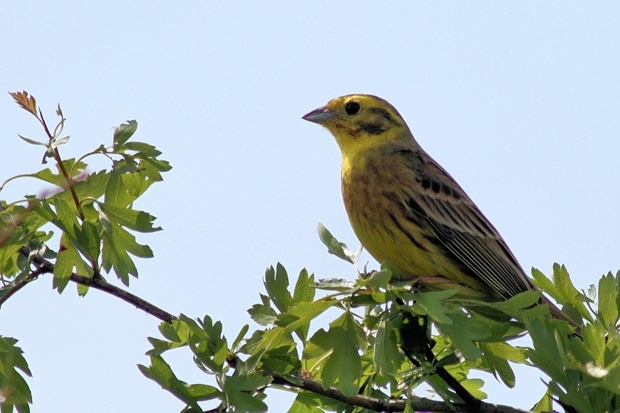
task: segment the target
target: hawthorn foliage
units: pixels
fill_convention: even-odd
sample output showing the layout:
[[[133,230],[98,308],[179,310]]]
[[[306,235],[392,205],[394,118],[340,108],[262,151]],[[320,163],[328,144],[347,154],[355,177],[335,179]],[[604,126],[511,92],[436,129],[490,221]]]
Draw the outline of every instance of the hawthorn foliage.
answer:
[[[18,105],[38,120],[47,138],[42,142],[20,136],[25,142],[44,147],[44,160],[54,167],[6,179],[0,188],[23,177],[40,179],[54,188],[44,195],[28,196],[14,201],[0,200],[0,306],[31,282],[48,273],[53,277],[53,288],[61,292],[72,282],[78,285],[77,294],[85,295],[92,288],[111,294],[159,318],[161,337],[150,338],[149,365],[137,366],[143,374],[186,404],[183,412],[262,412],[268,410],[267,387],[297,393],[289,412],[450,411],[481,411],[520,412],[519,408],[486,403],[482,379],[469,377],[473,370],[484,371],[512,388],[517,381],[511,365],[524,364],[544,375],[547,388],[532,412],[620,412],[620,338],[617,327],[620,311],[620,273],[604,275],[584,292],[573,286],[565,266],[555,264],[549,277],[534,268],[532,276],[540,291],[530,291],[503,302],[491,303],[458,297],[455,290],[429,291],[423,285],[391,283],[395,271],[385,262],[378,271],[360,271],[356,265],[359,256],[319,224],[319,237],[331,254],[350,263],[359,276],[355,279],[318,279],[302,269],[294,282],[281,264],[266,269],[264,280],[265,290],[247,311],[253,323],[242,326],[233,341],[222,335],[222,324],[206,315],[196,318],[181,314],[176,316],[127,291],[131,277],[139,274],[134,258],[152,258],[152,249],[136,240],[135,234],[161,230],[150,213],[133,208],[136,201],[171,168],[154,146],[133,140],[138,124],[130,120],[115,128],[110,145],[103,144],[77,159],[62,159],[59,148],[70,140],[61,134],[66,121],[59,105],[56,111],[59,120],[53,129],[48,125],[34,98],[25,92],[10,93]],[[32,396],[26,380],[31,371],[15,338],[0,336],[0,378],[1,412],[29,412]],[[165,358],[169,351],[184,351],[205,375],[205,382],[189,384],[176,374]],[[554,299],[580,328],[578,332],[568,323],[552,318],[546,305],[537,305],[542,291]],[[86,174],[89,158],[100,155],[109,160],[109,168]],[[438,396],[433,400],[418,396],[415,390],[424,383]],[[126,289],[108,283],[103,274],[116,276]],[[515,345],[514,340],[529,333],[531,345]]]

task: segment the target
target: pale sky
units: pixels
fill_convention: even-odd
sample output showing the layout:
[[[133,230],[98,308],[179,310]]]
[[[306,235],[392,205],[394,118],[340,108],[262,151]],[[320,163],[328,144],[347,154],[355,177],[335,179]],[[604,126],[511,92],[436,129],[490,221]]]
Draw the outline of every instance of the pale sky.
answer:
[[[141,277],[131,283],[131,291],[172,313],[221,320],[229,340],[250,320],[246,310],[259,300],[265,267],[282,261],[293,278],[305,267],[319,278],[354,278],[354,269],[328,254],[315,233],[318,220],[354,249],[358,246],[342,205],[339,177],[339,151],[330,133],[299,118],[337,95],[371,92],[390,101],[405,118],[419,143],[450,172],[500,231],[526,270],[536,266],[548,275],[554,262],[565,263],[577,287],[585,289],[605,272],[620,270],[620,2],[494,1],[459,2],[241,2],[222,4],[205,1],[164,2],[114,1],[100,2],[59,1],[5,1],[0,4],[1,91],[26,90],[35,96],[51,124],[57,102],[63,108],[71,141],[60,150],[66,159],[111,142],[112,128],[130,118],[140,122],[135,139],[156,145],[175,168],[136,205],[155,215],[165,231],[137,236],[154,249],[155,259],[137,261]],[[33,412],[87,411],[91,413],[115,411],[175,412],[183,404],[139,373],[136,363],[147,363],[148,336],[158,336],[158,321],[124,303],[94,290],[80,299],[71,285],[61,297],[52,290],[49,274],[12,297],[0,310],[0,335],[18,338],[34,376],[28,380],[34,395]],[[0,179],[41,169],[42,150],[18,139],[17,132],[34,139],[43,137],[33,118],[16,106],[8,94],[0,95],[0,122],[4,149],[0,153]],[[529,409],[545,392],[537,370],[518,368],[516,388],[511,390],[484,375],[489,400]],[[179,350],[167,356],[180,379],[194,383],[211,381],[194,367],[188,350]],[[10,184],[0,197],[10,201],[48,188],[37,181],[25,180]],[[274,413],[287,410],[291,396],[270,392],[267,401]],[[366,254],[370,269],[378,265]]]

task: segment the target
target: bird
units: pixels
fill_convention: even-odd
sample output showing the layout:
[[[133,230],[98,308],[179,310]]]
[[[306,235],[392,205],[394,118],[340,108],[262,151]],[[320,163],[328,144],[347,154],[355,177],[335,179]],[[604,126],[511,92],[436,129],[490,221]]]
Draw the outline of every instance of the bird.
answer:
[[[323,126],[334,136],[342,154],[341,175],[341,187],[345,208],[352,227],[361,244],[379,263],[388,262],[396,269],[396,278],[401,281],[422,280],[426,286],[437,289],[457,288],[461,297],[493,301],[506,300],[520,293],[536,289],[501,235],[452,176],[419,145],[402,116],[389,102],[377,96],[366,94],[352,94],[334,98],[325,105],[305,114],[302,119]],[[547,303],[553,316],[575,324],[571,319],[542,295],[541,302]]]

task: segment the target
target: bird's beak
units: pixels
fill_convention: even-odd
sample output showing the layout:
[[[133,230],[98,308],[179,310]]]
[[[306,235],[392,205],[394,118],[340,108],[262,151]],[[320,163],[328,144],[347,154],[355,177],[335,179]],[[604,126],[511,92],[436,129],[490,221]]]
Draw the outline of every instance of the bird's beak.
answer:
[[[301,118],[307,121],[319,124],[321,124],[335,116],[335,112],[334,112],[326,107],[320,107],[306,114]]]

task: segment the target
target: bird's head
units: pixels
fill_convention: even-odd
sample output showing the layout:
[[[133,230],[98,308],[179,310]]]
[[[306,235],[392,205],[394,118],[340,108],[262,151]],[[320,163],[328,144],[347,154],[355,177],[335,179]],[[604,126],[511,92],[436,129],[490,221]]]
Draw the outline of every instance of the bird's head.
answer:
[[[314,110],[303,116],[302,119],[324,126],[333,134],[345,158],[352,158],[365,151],[383,146],[390,141],[404,140],[411,140],[412,138],[407,125],[398,112],[390,103],[378,97],[371,95],[355,94],[334,98],[324,106]]]

